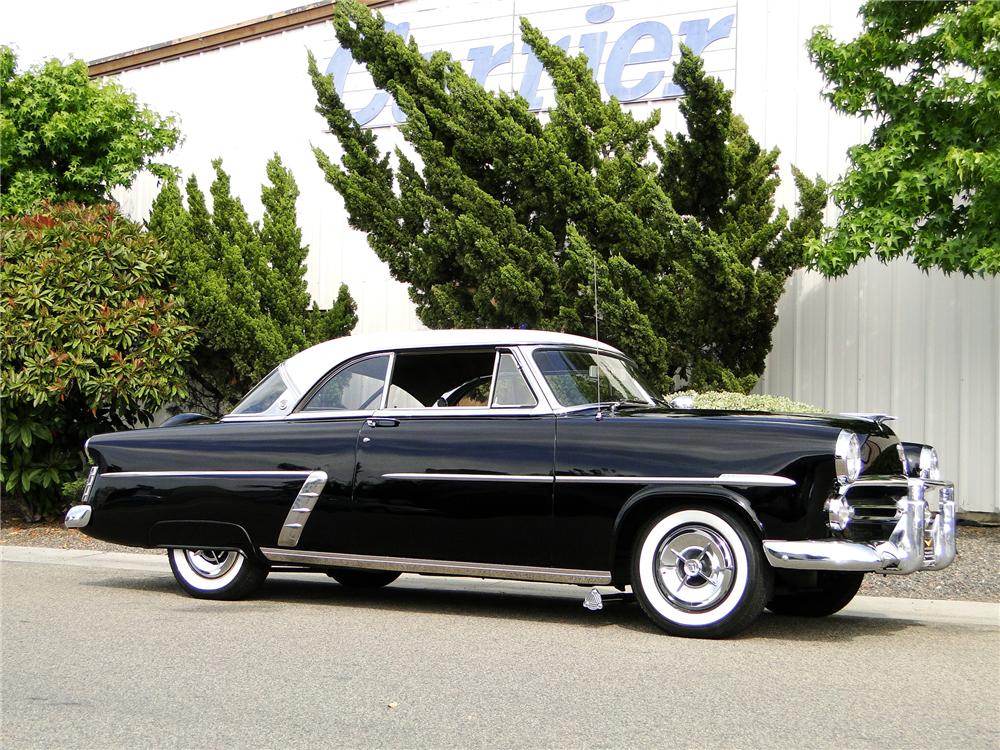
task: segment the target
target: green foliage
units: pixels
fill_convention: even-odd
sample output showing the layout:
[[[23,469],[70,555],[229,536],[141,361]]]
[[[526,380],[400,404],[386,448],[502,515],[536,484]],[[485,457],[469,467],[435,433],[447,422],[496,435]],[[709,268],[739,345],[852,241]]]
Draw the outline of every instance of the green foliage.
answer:
[[[21,499],[32,517],[58,510],[58,487],[81,471],[83,442],[95,433],[149,423],[156,408],[184,396],[184,372],[195,338],[170,287],[171,262],[164,248],[110,205],[83,206],[42,204],[37,214],[2,218],[3,253],[0,274],[4,323],[2,330],[3,449],[3,489]]]
[[[162,176],[168,168],[152,162],[152,158],[173,148],[180,137],[172,117],[164,118],[137,103],[135,96],[113,81],[90,81],[86,64],[79,60],[65,66],[55,59],[20,73],[16,72],[16,57],[9,47],[0,47],[0,136],[3,146],[0,156],[0,215],[26,212],[39,201],[95,203],[105,199],[113,186],[129,186],[136,172],[146,166]]]
[[[814,242],[815,264],[826,275],[841,275],[860,260],[874,253],[883,262],[905,254],[922,269],[936,268],[968,274],[1000,274],[1000,79],[1000,2],[893,2],[875,1],[862,6],[863,31],[856,39],[842,44],[835,41],[827,28],[816,29],[808,44],[810,57],[828,81],[826,96],[837,111],[875,120],[870,141],[849,149],[849,168],[832,195],[843,214],[823,244]]]
[[[82,494],[86,484],[87,476],[80,476],[63,483],[60,488],[60,492],[63,502],[68,505],[76,504],[82,498]]]
[[[213,162],[216,177],[211,186],[212,210],[193,175],[186,184],[187,206],[176,183],[166,183],[154,204],[148,225],[178,261],[177,278],[200,336],[190,374],[189,405],[214,416],[223,413],[277,364],[311,344],[348,334],[357,323],[355,304],[344,284],[332,308],[323,312],[310,300],[304,277],[308,248],[302,245],[294,207],[299,192],[292,175],[276,154],[267,165],[269,184],[262,186],[263,223],[250,223],[241,201],[231,193],[230,180],[219,159]]]
[[[761,394],[748,394],[740,392],[712,391],[704,392],[686,391],[675,395],[686,395],[694,397],[694,407],[698,409],[769,412],[780,413],[819,414],[828,413],[824,409],[808,404],[795,401],[786,397]]]
[[[673,78],[688,94],[682,105],[689,132],[657,142],[652,135],[659,114],[638,122],[614,100],[604,103],[584,57],[571,58],[522,19],[522,32],[555,83],[557,104],[544,125],[521,97],[487,92],[444,52],[425,60],[412,39],[408,45],[355,0],[340,0],[333,16],[337,38],[371,73],[377,86],[390,91],[408,119],[400,129],[423,163],[421,167],[397,149],[397,168],[378,148],[373,133],[358,126],[310,55],[309,67],[321,112],[344,150],[340,165],[316,148],[316,157],[328,180],[342,195],[353,226],[368,233],[369,244],[398,280],[407,283],[421,321],[431,327],[530,327],[594,335],[594,285],[598,286],[600,336],[635,356],[646,375],[665,389],[674,374],[696,383],[750,388],[761,372],[776,318],[774,309],[789,273],[804,263],[804,241],[819,231],[826,186],[796,173],[801,205],[796,219],[774,206],[778,151],[763,152],[730,106],[731,93],[704,73],[701,61],[685,49]]]

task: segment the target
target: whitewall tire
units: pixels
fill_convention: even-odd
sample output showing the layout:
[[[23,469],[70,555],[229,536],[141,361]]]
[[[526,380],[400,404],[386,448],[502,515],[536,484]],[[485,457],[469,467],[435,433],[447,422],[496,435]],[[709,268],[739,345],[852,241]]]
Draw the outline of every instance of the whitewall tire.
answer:
[[[772,572],[763,557],[760,541],[745,521],[734,513],[722,509],[699,507],[677,507],[655,516],[639,532],[633,549],[632,568],[632,588],[643,610],[656,625],[673,635],[714,638],[733,634],[749,626],[760,614],[769,598]]]
[[[186,592],[197,598],[234,600],[246,597],[258,589],[266,577],[268,570],[266,566],[250,559],[242,551],[226,550],[173,548],[168,552],[171,569],[177,581]]]

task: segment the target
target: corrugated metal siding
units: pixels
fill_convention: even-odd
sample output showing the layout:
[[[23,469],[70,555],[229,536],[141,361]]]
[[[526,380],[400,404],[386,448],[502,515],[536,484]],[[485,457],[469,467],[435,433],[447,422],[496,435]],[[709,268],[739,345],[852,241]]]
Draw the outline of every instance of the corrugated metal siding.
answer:
[[[887,412],[899,417],[892,426],[903,439],[929,443],[938,448],[945,476],[955,481],[962,510],[1000,514],[1000,279],[974,279],[934,272],[926,275],[905,260],[886,265],[868,260],[842,279],[830,281],[812,272],[798,272],[789,282],[779,306],[780,321],[774,333],[774,345],[758,390],[818,405],[835,412]]]

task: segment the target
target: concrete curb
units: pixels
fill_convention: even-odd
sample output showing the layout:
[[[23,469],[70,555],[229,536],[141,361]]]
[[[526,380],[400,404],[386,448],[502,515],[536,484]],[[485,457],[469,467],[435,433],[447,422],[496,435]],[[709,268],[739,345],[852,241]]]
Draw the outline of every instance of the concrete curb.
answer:
[[[837,616],[903,620],[976,627],[985,627],[1000,630],[1000,604],[985,602],[858,596]],[[170,567],[165,555],[159,555],[3,545],[0,549],[0,562],[79,566],[88,568],[142,571],[170,574]],[[532,584],[508,581],[475,581],[476,586],[490,585],[492,591],[499,589],[509,593],[542,593],[540,586],[551,590],[551,594],[566,595],[571,591],[574,598],[582,597],[582,593],[561,585]],[[441,578],[440,582],[446,588],[463,588],[470,584],[465,579]],[[419,576],[404,576],[403,583],[423,581],[427,579]],[[601,588],[607,594],[612,590]]]

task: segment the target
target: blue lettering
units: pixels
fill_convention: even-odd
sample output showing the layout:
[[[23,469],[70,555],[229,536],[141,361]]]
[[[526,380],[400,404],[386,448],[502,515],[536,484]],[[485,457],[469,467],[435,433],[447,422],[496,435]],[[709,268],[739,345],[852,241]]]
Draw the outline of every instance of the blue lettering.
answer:
[[[607,37],[607,32],[596,32],[581,35],[580,48],[587,57],[588,61],[588,66],[596,79]],[[587,22],[593,24],[603,24],[612,19],[615,12],[613,6],[602,4],[590,8],[586,13]]]
[[[512,61],[513,53],[513,42],[503,45],[495,54],[493,45],[471,48],[466,58],[473,62],[471,76],[482,86],[491,71]]]
[[[669,61],[673,53],[673,35],[667,26],[657,21],[642,21],[628,28],[614,43],[606,64],[603,77],[607,93],[623,102],[635,101],[649,96],[665,79],[666,70],[648,72],[634,86],[626,86],[623,80],[628,66]],[[735,14],[729,14],[712,25],[707,17],[683,21],[676,32],[695,55],[701,55],[710,44],[731,35]],[[470,76],[482,86],[492,71],[513,63],[514,45],[511,41],[497,49],[493,45],[470,48],[467,57],[472,63]],[[526,65],[518,90],[534,112],[543,108],[543,100],[538,91],[544,67],[525,43],[519,51],[527,56]],[[391,103],[393,120],[398,123],[405,122],[405,116],[387,92],[377,91],[366,105],[351,112],[358,124],[363,126],[371,122]],[[579,48],[587,56],[589,69],[597,80],[604,50],[608,42],[608,32],[595,30],[580,36]],[[333,77],[336,89],[343,94],[353,61],[348,50],[339,47],[329,61],[326,72]],[[615,9],[611,4],[603,3],[588,8],[585,15],[587,23],[597,25],[606,23],[614,17]],[[396,24],[386,22],[385,28],[407,40],[411,29],[408,22]],[[667,98],[682,96],[683,90],[668,80],[660,95]],[[646,36],[652,40],[652,48],[638,53],[634,49]],[[569,49],[571,37],[566,35],[554,44],[565,51]],[[426,59],[432,53],[424,53]]]
[[[664,71],[648,72],[635,86],[628,87],[623,84],[622,77],[627,66],[644,63],[668,61],[672,54],[673,43],[671,31],[663,23],[652,21],[645,21],[630,27],[616,42],[609,57],[605,73],[605,86],[609,94],[624,102],[639,99],[648,94],[663,80]],[[633,52],[635,45],[641,38],[649,36],[653,41],[653,49],[645,52]]]
[[[587,57],[588,61],[588,66],[596,79],[602,55],[606,43],[607,32],[588,33],[581,36],[580,48]]]
[[[521,52],[528,55],[526,67],[518,93],[527,101],[531,110],[540,110],[542,106],[542,99],[537,94],[541,75],[543,68],[541,61],[535,56],[529,45],[524,44]],[[566,36],[555,42],[555,45],[564,51],[568,49],[571,37]]]
[[[686,21],[679,26],[679,34],[685,35],[684,44],[689,47],[695,55],[701,56],[705,48],[713,42],[730,36],[735,16],[731,14],[721,19],[709,28],[709,19],[705,18]],[[663,95],[670,98],[678,97],[683,95],[683,90],[672,81],[664,88]]]
[[[331,58],[326,70],[327,75],[333,75],[335,88],[342,95],[345,89],[346,79],[353,61],[349,51],[340,46]],[[378,90],[366,106],[351,112],[359,125],[363,126],[373,120],[384,108],[390,99],[389,93]],[[409,22],[394,24],[386,22],[383,27],[388,31],[398,33],[405,41],[408,37],[410,26]],[[394,103],[394,115],[398,112],[398,108]],[[402,121],[399,117],[406,118],[399,112],[398,122]]]

